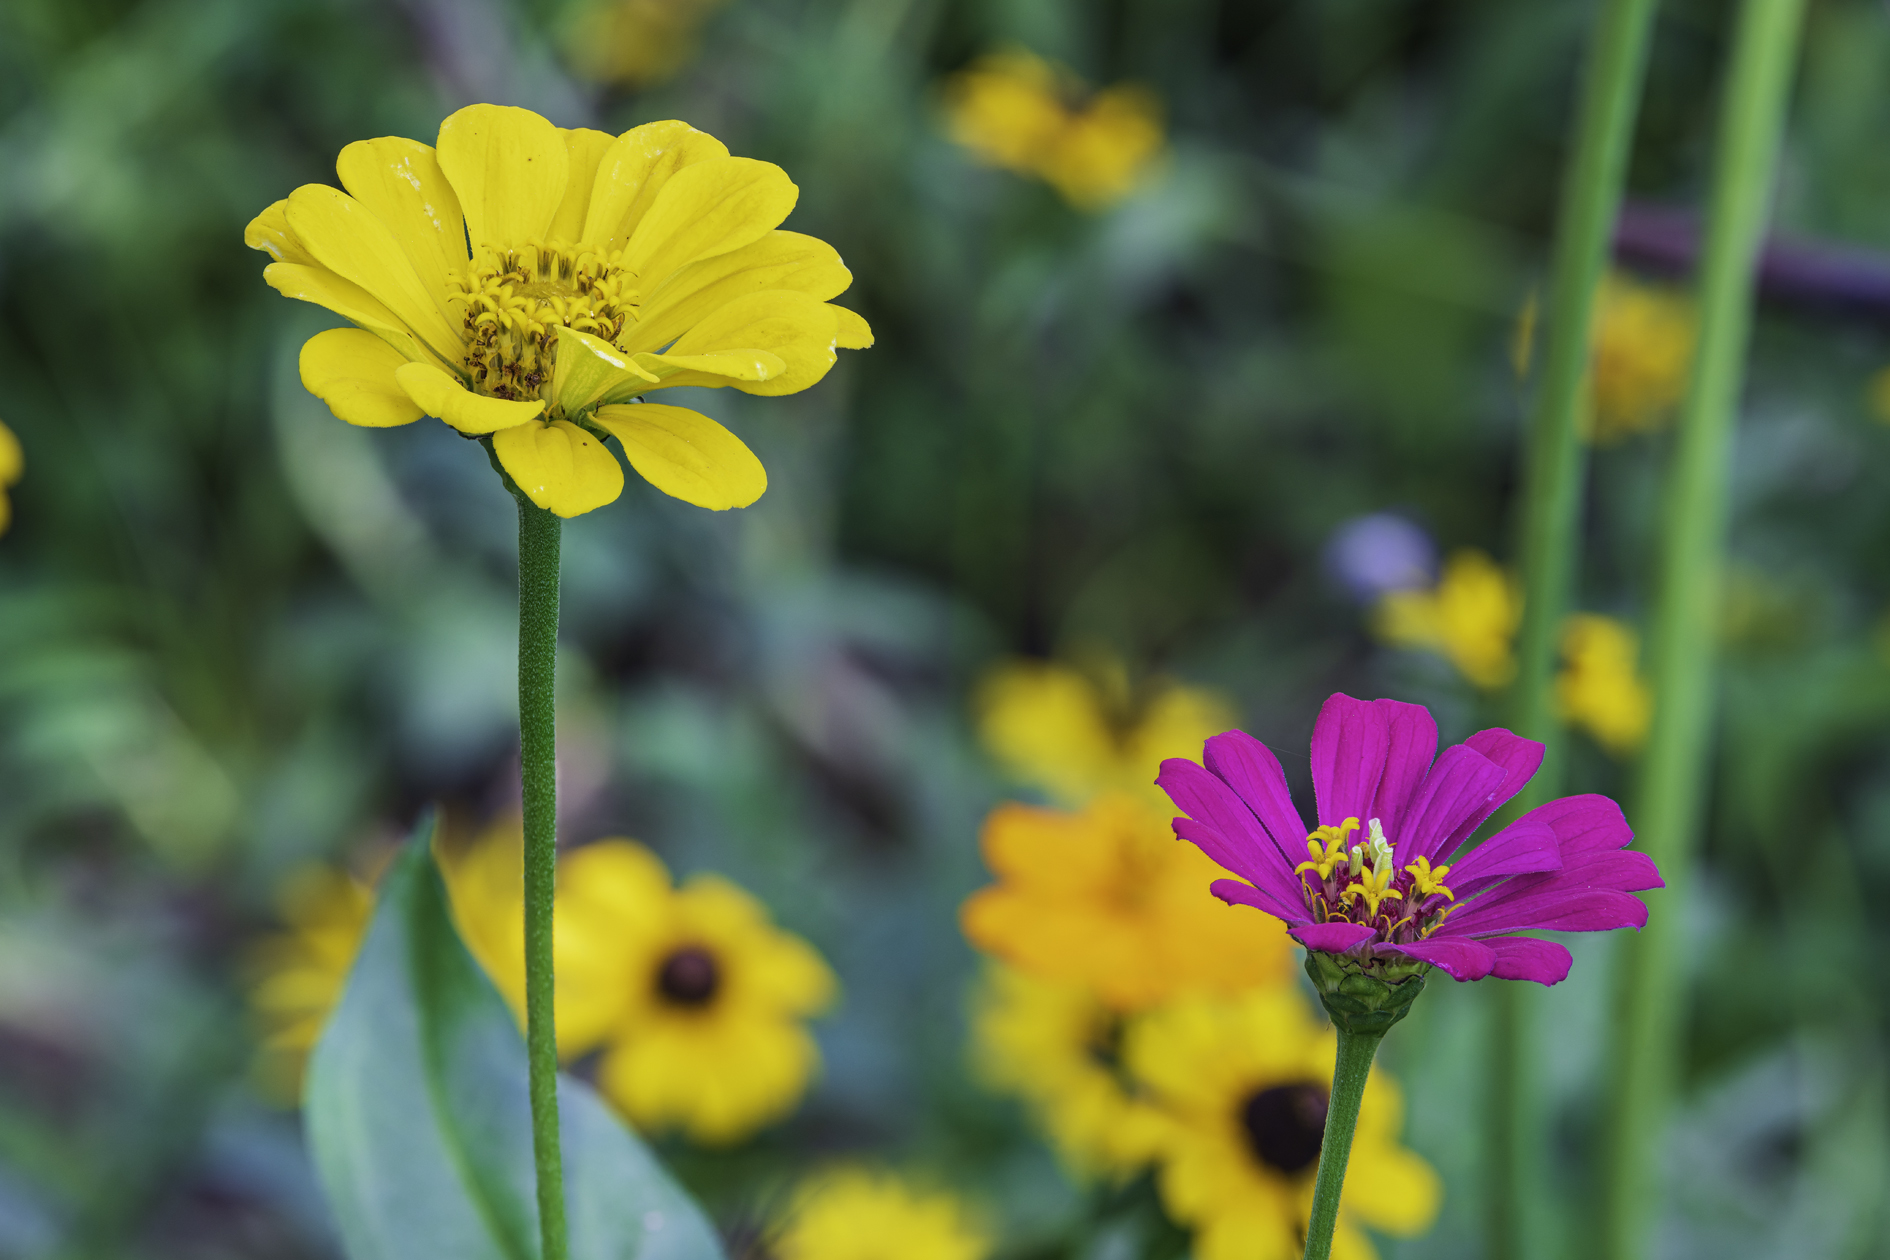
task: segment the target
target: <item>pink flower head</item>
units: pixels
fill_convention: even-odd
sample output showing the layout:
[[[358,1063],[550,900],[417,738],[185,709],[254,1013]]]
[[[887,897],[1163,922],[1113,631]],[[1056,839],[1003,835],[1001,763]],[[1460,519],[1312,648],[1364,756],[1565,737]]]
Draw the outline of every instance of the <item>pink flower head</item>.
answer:
[[[1423,706],[1334,694],[1319,713],[1310,754],[1319,825],[1309,833],[1289,794],[1279,761],[1262,743],[1238,729],[1207,740],[1202,761],[1166,760],[1156,781],[1187,816],[1173,820],[1175,832],[1242,879],[1216,880],[1211,891],[1226,902],[1254,907],[1281,919],[1307,949],[1354,956],[1361,962],[1398,956],[1437,966],[1460,981],[1495,976],[1556,984],[1568,974],[1572,957],[1560,944],[1512,933],[1530,930],[1598,931],[1645,924],[1648,910],[1632,892],[1664,886],[1649,857],[1623,848],[1633,839],[1619,806],[1601,795],[1571,796],[1540,806],[1466,852],[1468,837],[1534,777],[1544,746],[1501,729],[1484,730],[1437,756],[1437,725]]]

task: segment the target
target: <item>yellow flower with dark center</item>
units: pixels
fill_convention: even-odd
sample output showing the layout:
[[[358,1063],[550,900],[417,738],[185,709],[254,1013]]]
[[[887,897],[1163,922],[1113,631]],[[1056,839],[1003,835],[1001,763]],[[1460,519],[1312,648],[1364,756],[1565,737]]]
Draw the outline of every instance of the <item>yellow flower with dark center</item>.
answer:
[[[979,1077],[990,1087],[1022,1098],[1066,1164],[1076,1175],[1121,1179],[1149,1164],[1160,1146],[1166,1117],[1123,1075],[1120,1052],[1125,1029],[1134,1018],[1111,1007],[1085,986],[1042,979],[1012,968],[992,966],[974,996],[972,1058]]]
[[[945,88],[948,129],[953,139],[987,164],[1046,180],[1071,204],[1085,210],[1101,209],[1126,197],[1144,182],[1166,143],[1159,102],[1150,91],[1133,85],[1118,85],[1087,96],[1080,80],[1026,51],[1012,50],[986,56],[952,78]]]
[[[1516,666],[1512,648],[1522,611],[1522,595],[1514,579],[1484,553],[1467,548],[1451,555],[1435,588],[1427,591],[1395,591],[1383,596],[1374,614],[1375,631],[1392,645],[1430,650],[1444,655],[1472,684],[1489,690],[1503,686],[1513,678]]]
[[[944,1191],[919,1188],[896,1176],[849,1167],[813,1177],[799,1189],[770,1241],[769,1254],[779,1260],[976,1260],[989,1256],[993,1240],[959,1197]]]
[[[563,40],[566,53],[578,75],[593,81],[641,88],[667,82],[696,56],[701,25],[724,0],[590,0],[576,10]]]
[[[268,1096],[289,1106],[299,1099],[306,1061],[339,997],[368,927],[375,902],[370,886],[341,870],[319,866],[300,869],[285,882],[278,896],[278,908],[287,929],[256,944],[249,961],[255,977],[249,991],[249,1005],[263,1035],[255,1070],[259,1085]]]
[[[250,222],[244,240],[273,258],[263,277],[283,294],[327,307],[356,326],[317,334],[299,358],[303,383],[350,424],[389,427],[434,414],[466,436],[482,438],[516,486],[537,505],[569,518],[611,502],[622,492],[622,468],[603,443],[614,436],[637,472],[665,493],[711,509],[746,506],[765,490],[766,471],[743,443],[714,420],[679,406],[633,402],[647,393],[676,386],[725,387],[765,396],[797,392],[819,381],[835,361],[835,348],[871,345],[866,321],[831,302],[852,279],[833,248],[814,238],[777,230],[798,199],[796,186],[773,164],[729,156],[725,145],[679,121],[654,122],[621,134],[561,129],[526,109],[475,104],[444,120],[436,148],[393,136],[349,144],[336,163],[345,191],[306,184]]]
[[[1156,808],[1167,809],[1167,799],[1153,783],[1162,761],[1171,756],[1198,757],[1206,739],[1237,724],[1231,705],[1217,693],[1157,679],[1137,691],[1131,688],[1127,672],[1118,659],[1096,660],[1089,671],[1051,662],[1013,661],[993,669],[978,686],[974,705],[980,741],[1012,776],[1045,790],[1065,805],[1082,805],[1109,789],[1132,794]]]
[[[522,1029],[525,1025],[524,905],[523,894],[523,824],[519,813],[501,814],[471,840],[459,840],[444,831],[435,844],[435,858],[447,888],[455,925],[463,942],[513,1012]],[[554,926],[554,971],[561,973],[567,953]],[[557,993],[558,1028],[561,1050],[566,1044],[563,993]]]
[[[1630,627],[1612,618],[1590,614],[1576,614],[1565,621],[1561,645],[1566,666],[1556,679],[1556,697],[1564,720],[1589,732],[1603,748],[1616,757],[1632,755],[1644,743],[1652,714],[1652,694],[1637,673],[1638,638]]]
[[[1209,891],[1210,883],[1227,875],[1193,845],[1176,843],[1167,819],[1124,796],[1108,794],[1077,815],[1013,804],[1000,806],[987,819],[980,841],[986,861],[1000,881],[968,898],[960,915],[964,933],[976,947],[1014,966],[1050,980],[1078,984],[1117,1009],[1133,1011],[1191,992],[1232,993],[1285,978],[1292,964],[1292,944],[1277,921],[1232,911]]]
[[[21,479],[24,469],[23,451],[17,438],[5,424],[0,423],[0,534],[4,534],[11,523],[11,505],[7,490]]]
[[[1181,1004],[1146,1016],[1129,1029],[1123,1054],[1130,1072],[1161,1103],[1171,1118],[1160,1155],[1157,1184],[1165,1208],[1174,1219],[1194,1229],[1196,1260],[1288,1260],[1301,1254],[1322,1138],[1335,1046],[1334,1033],[1314,1023],[1302,996],[1282,985],[1236,999]],[[1350,1156],[1332,1255],[1339,1260],[1371,1260],[1377,1254],[1364,1229],[1407,1237],[1426,1230],[1437,1214],[1442,1186],[1430,1165],[1397,1143],[1403,1108],[1398,1088],[1383,1072],[1374,1071],[1368,1081]]]
[[[1685,394],[1697,332],[1692,306],[1685,298],[1666,289],[1641,283],[1624,273],[1610,273],[1598,291],[1594,319],[1589,437],[1602,445],[1659,428]]]

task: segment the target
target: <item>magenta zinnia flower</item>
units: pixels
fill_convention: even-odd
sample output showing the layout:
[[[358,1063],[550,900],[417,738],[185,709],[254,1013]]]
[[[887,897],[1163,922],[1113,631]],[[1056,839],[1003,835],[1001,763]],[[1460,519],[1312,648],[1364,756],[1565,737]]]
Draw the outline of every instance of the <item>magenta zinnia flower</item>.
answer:
[[[1165,760],[1157,782],[1188,817],[1174,819],[1175,832],[1242,879],[1215,880],[1211,891],[1223,900],[1274,914],[1307,949],[1348,956],[1362,965],[1406,959],[1437,966],[1460,981],[1490,976],[1555,984],[1567,975],[1572,958],[1560,944],[1513,933],[1535,930],[1595,931],[1646,924],[1647,908],[1632,892],[1664,886],[1648,856],[1624,849],[1633,836],[1615,802],[1599,795],[1570,796],[1538,807],[1474,847],[1460,853],[1472,833],[1534,777],[1544,746],[1501,729],[1484,730],[1437,756],[1437,726],[1423,706],[1386,700],[1366,702],[1335,693],[1321,710],[1310,745],[1318,824],[1309,834],[1290,797],[1279,762],[1262,743],[1238,729],[1208,739],[1201,764],[1182,759]]]

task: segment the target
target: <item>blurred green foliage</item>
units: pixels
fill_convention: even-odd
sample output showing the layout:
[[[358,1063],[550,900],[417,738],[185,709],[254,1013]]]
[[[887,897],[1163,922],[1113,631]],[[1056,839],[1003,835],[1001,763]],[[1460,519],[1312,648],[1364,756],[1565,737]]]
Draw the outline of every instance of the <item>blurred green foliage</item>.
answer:
[[[270,1110],[250,1087],[241,959],[286,871],[318,857],[369,868],[428,800],[487,814],[515,793],[511,512],[478,450],[435,426],[350,431],[299,387],[293,356],[325,314],[279,300],[240,241],[244,221],[366,135],[431,136],[451,108],[490,99],[609,129],[677,116],[789,171],[803,191],[791,226],[836,243],[879,341],[805,396],[712,407],[764,456],[773,486],[753,510],[714,517],[635,488],[566,532],[565,838],[636,834],[682,870],[723,869],[823,947],[845,981],[846,1008],[823,1028],[827,1081],[794,1122],[733,1154],[666,1153],[725,1226],[752,1222],[811,1161],[851,1151],[921,1163],[999,1207],[1015,1256],[1129,1255],[1138,1216],[1071,1235],[1084,1204],[1010,1106],[980,1094],[963,1071],[961,994],[972,967],[954,907],[980,880],[974,828],[1002,789],[967,735],[966,687],[992,659],[1097,644],[1229,691],[1269,742],[1300,749],[1319,699],[1338,688],[1429,702],[1453,739],[1473,728],[1481,702],[1436,663],[1381,650],[1320,564],[1330,532],[1361,512],[1400,510],[1439,540],[1508,555],[1522,393],[1507,360],[1511,320],[1539,280],[1586,5],[1568,0],[1269,0],[735,0],[709,18],[700,58],[669,84],[636,95],[578,86],[558,64],[555,0],[13,0],[0,11],[0,413],[27,451],[13,529],[0,542],[0,1256],[329,1256],[335,1247],[290,1115]],[[1890,310],[1771,304],[1762,311],[1735,475],[1737,582],[1707,877],[1689,916],[1694,982],[1687,1107],[1674,1130],[1664,1255],[1885,1255],[1887,947],[1890,888],[1890,672],[1879,622],[1890,599],[1890,430],[1865,407]],[[941,77],[1005,43],[1065,61],[1092,82],[1143,81],[1166,102],[1171,147],[1159,181],[1105,215],[1073,212],[1049,188],[976,166],[942,136]],[[1814,4],[1776,230],[1890,249],[1890,15],[1869,0]],[[1445,1219],[1403,1257],[1475,1253],[1480,998],[1441,982],[1392,1056],[1413,1097],[1410,1141],[1446,1174]],[[1665,5],[1630,188],[1637,201],[1695,205],[1728,20],[1720,2]],[[1574,977],[1545,1003],[1557,1170],[1576,1247],[1608,990],[1607,944],[1584,941]],[[1656,436],[1597,453],[1580,606],[1638,617],[1667,444]],[[1615,792],[1624,768],[1578,744],[1574,787]]]

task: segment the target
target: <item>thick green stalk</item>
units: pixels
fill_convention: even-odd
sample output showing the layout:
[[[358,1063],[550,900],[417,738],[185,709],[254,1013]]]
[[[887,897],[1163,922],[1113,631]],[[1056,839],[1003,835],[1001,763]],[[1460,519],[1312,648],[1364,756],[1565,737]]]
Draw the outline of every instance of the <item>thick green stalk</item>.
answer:
[[[1743,0],[1720,115],[1710,204],[1698,283],[1699,337],[1689,394],[1683,409],[1659,542],[1655,609],[1650,640],[1655,712],[1632,817],[1641,845],[1659,866],[1667,888],[1651,895],[1648,928],[1622,943],[1617,1054],[1610,1106],[1601,1254],[1611,1260],[1644,1256],[1650,1218],[1660,1192],[1658,1149],[1677,1072],[1684,1000],[1677,970],[1680,918],[1704,806],[1713,706],[1716,623],[1728,512],[1727,490],[1733,425],[1749,339],[1755,272],[1781,145],[1798,45],[1804,0]]]
[[[542,1260],[566,1260],[567,1247],[559,1130],[553,960],[553,913],[556,867],[555,667],[559,616],[561,519],[519,495],[519,694],[523,817],[527,1043]]]
[[[1337,1052],[1306,1240],[1304,1260],[1329,1260],[1348,1159],[1367,1078],[1383,1034],[1353,1033],[1341,1025],[1337,1029]]]
[[[1621,200],[1645,73],[1656,0],[1603,0],[1588,53],[1561,198],[1546,316],[1547,346],[1525,451],[1520,559],[1524,586],[1524,609],[1518,644],[1519,670],[1513,700],[1511,728],[1548,746],[1544,765],[1518,805],[1526,809],[1560,794],[1562,733],[1553,708],[1553,680],[1560,627],[1571,600],[1579,542],[1579,508],[1586,463],[1579,427],[1587,396],[1594,300]],[[1526,984],[1492,985],[1494,1003],[1487,1184],[1489,1200],[1487,1251],[1492,1260],[1514,1260],[1540,1251],[1532,1245],[1534,1206],[1543,1196],[1538,1159],[1543,1143],[1529,1048],[1532,993]]]

